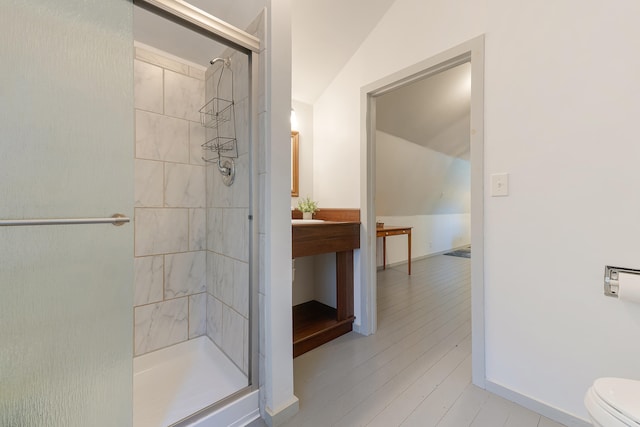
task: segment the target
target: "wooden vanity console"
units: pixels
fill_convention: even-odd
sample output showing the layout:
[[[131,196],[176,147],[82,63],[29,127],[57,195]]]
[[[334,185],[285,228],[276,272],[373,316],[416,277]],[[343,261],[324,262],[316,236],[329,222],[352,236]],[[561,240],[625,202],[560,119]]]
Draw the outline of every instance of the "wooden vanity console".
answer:
[[[353,250],[360,247],[360,222],[325,222],[321,223],[299,224],[292,225],[292,258],[336,252],[336,308],[330,307],[317,301],[310,301],[293,307],[293,355],[296,357],[337,337],[351,331],[354,319],[353,288],[354,275],[353,270]]]
[[[294,224],[292,227],[292,250],[293,258],[336,252],[349,251],[360,247],[360,224],[348,222],[324,222],[322,223],[300,224]]]

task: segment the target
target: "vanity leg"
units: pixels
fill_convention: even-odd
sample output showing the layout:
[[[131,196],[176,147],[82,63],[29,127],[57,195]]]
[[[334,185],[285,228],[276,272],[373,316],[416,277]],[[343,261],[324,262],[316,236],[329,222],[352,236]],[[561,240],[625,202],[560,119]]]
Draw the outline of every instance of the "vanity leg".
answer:
[[[353,284],[354,279],[353,264],[353,250],[336,252],[336,271],[337,319],[339,321],[347,319],[354,315],[354,307]]]
[[[409,227],[408,234],[408,275],[411,275],[411,230]]]
[[[386,270],[386,237],[383,236],[383,270]]]

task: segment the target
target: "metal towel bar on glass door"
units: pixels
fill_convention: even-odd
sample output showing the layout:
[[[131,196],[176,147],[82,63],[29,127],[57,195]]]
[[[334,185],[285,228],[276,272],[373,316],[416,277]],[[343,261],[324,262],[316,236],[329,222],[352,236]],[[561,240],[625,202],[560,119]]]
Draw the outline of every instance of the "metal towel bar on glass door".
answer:
[[[33,219],[11,220],[0,220],[0,226],[24,226],[47,225],[62,225],[85,224],[98,224],[109,223],[115,226],[119,226],[129,222],[131,219],[121,214],[115,214],[111,217],[105,218],[77,218],[55,219]]]

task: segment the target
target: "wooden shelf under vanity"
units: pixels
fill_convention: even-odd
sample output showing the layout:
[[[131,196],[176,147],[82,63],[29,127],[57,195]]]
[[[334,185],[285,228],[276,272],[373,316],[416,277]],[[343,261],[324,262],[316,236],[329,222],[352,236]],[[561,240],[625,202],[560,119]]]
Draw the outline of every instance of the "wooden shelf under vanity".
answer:
[[[360,225],[358,212],[357,220],[344,222],[328,221],[320,223],[296,224],[292,226],[292,258],[336,252],[336,308],[330,307],[317,301],[309,301],[293,307],[293,356],[296,357],[323,344],[351,331],[354,318],[353,271],[353,250],[360,248]]]
[[[352,315],[342,320],[338,320],[336,309],[316,301],[309,301],[293,307],[293,357],[296,357],[304,353],[351,331],[353,322],[355,317]]]

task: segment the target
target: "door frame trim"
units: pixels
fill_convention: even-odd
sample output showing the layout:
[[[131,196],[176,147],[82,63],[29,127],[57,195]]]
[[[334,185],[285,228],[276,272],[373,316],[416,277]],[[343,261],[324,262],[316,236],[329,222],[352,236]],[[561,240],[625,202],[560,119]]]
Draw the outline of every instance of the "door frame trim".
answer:
[[[360,298],[361,307],[359,332],[366,335],[375,333],[377,329],[377,307],[375,201],[375,138],[376,98],[392,90],[467,62],[471,63],[470,157],[471,161],[471,243],[474,251],[471,261],[472,361],[472,381],[476,385],[484,389],[486,378],[485,347],[484,259],[484,35],[480,35],[448,50],[385,77],[361,88],[360,105],[361,116],[360,120],[361,138],[360,161],[361,227],[360,281],[361,285]]]

